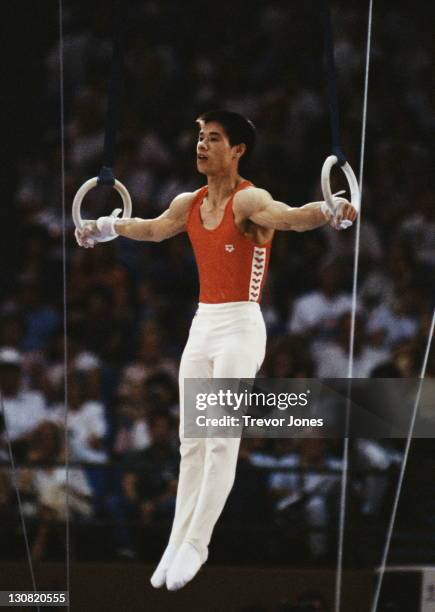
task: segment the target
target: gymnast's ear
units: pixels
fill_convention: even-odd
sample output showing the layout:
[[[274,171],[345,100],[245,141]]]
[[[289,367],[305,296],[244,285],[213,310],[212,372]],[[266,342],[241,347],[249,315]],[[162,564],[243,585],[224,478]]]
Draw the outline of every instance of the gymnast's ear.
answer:
[[[243,156],[246,151],[247,148],[245,144],[243,143],[239,143],[241,144],[234,145],[233,150],[234,148],[235,157],[237,157],[239,159]]]

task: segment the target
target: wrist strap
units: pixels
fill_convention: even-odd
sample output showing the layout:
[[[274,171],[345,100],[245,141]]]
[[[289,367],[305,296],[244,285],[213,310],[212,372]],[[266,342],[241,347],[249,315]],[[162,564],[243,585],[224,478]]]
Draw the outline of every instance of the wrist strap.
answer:
[[[97,228],[101,234],[103,239],[116,237],[118,235],[115,229],[115,221],[118,219],[114,216],[106,216],[98,218],[96,222]]]
[[[326,220],[329,221],[334,215],[334,214],[329,207],[326,202],[322,202],[320,207],[321,211],[324,215]]]

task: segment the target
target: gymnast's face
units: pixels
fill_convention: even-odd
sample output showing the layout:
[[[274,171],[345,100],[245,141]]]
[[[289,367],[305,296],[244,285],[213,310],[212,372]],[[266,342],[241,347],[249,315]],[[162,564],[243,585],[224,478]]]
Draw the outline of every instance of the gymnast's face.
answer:
[[[198,137],[197,148],[197,168],[200,173],[209,176],[216,176],[228,174],[233,168],[237,168],[238,162],[240,155],[240,148],[245,145],[239,145],[231,146],[227,135],[223,127],[218,122],[211,122],[205,123],[200,120],[199,125],[200,129]]]

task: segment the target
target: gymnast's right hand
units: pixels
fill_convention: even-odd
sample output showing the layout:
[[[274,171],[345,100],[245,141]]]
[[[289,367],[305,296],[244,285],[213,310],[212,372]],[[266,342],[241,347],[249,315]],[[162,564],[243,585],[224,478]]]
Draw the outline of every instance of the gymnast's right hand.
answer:
[[[83,222],[82,228],[74,230],[77,243],[84,248],[93,248],[97,242],[105,242],[118,236],[115,229],[115,222],[121,212],[121,209],[115,209],[110,216],[99,217],[97,220],[87,220]]]
[[[94,220],[88,220],[83,222],[82,228],[76,228],[75,233],[75,237],[77,242],[81,247],[88,248],[93,248],[98,241],[98,233],[97,222]]]

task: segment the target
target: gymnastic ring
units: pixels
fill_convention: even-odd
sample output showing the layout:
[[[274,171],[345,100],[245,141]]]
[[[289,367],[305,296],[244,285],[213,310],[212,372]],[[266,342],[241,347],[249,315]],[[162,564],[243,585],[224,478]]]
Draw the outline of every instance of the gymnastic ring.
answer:
[[[72,216],[76,229],[82,229],[84,221],[81,216],[81,207],[82,201],[85,195],[98,184],[98,177],[94,177],[86,181],[78,190],[74,198],[72,208]],[[123,203],[123,213],[121,218],[126,219],[131,218],[132,208],[132,204],[130,195],[126,187],[119,181],[116,178],[113,187],[121,196]],[[113,236],[99,242],[104,242],[112,240],[118,236]]]
[[[321,186],[325,202],[333,213],[335,213],[334,199],[331,192],[330,181],[330,173],[333,166],[339,162],[335,155],[328,156],[323,165],[321,173]],[[361,200],[360,191],[357,179],[349,163],[345,162],[341,167],[346,177],[350,189],[351,197],[351,204],[359,214]],[[340,227],[344,229],[351,226],[352,222],[349,220],[343,220]]]

